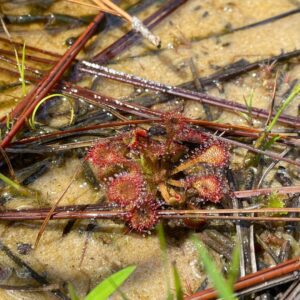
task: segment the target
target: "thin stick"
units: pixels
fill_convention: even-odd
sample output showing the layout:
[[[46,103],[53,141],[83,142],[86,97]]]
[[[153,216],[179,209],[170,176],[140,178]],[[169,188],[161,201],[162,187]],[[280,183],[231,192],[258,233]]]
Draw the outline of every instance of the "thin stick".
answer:
[[[236,209],[217,209],[209,210],[205,209],[185,210],[161,210],[161,215],[167,216],[177,215],[175,216],[183,215],[181,216],[192,215],[196,215],[215,214],[241,214],[260,213],[264,213],[262,214],[270,213],[274,214],[279,213],[288,213],[292,212],[296,213],[300,213],[300,208],[258,208],[252,209],[238,208]]]
[[[9,171],[10,174],[14,181],[16,181],[16,176],[13,168],[9,158],[3,148],[0,145],[0,151],[8,167]]]
[[[161,43],[160,38],[154,35],[143,23],[140,19],[135,16],[130,16],[127,12],[123,10],[111,1],[107,0],[92,0],[96,3],[101,3],[102,2],[110,8],[116,11],[117,12],[124,18],[129,22],[131,23],[132,27],[132,29],[138,32],[145,38],[151,42],[154,45],[159,48],[160,48]]]
[[[47,65],[56,63],[57,62],[56,60],[52,60],[47,58],[37,57],[39,56],[32,55],[25,53],[25,56],[26,60],[29,60],[41,63],[47,64]],[[6,55],[10,56],[15,57],[15,52],[13,51],[8,50],[0,49],[0,54]]]
[[[97,5],[100,10],[107,12],[113,12],[112,14],[118,15],[122,17],[130,23],[132,27],[132,29],[138,32],[145,38],[151,42],[154,45],[159,48],[161,44],[160,38],[154,35],[143,23],[140,19],[135,16],[132,16],[118,6],[112,2],[108,0],[91,0]]]
[[[51,208],[49,212],[43,222],[39,230],[35,243],[34,248],[37,248],[39,242],[43,234],[48,223],[52,216],[52,215],[65,195],[66,194],[73,183],[75,179],[78,175],[82,168],[82,163],[75,172],[73,176],[68,185],[61,195],[55,203]]]
[[[279,286],[298,279],[299,278],[299,274],[296,272],[294,272],[294,273],[267,281],[249,288],[247,288],[237,293],[236,294],[237,297],[241,297],[247,295],[257,293],[263,290],[269,289],[273,287],[277,287]],[[284,299],[279,299],[282,300]]]
[[[97,205],[91,205],[87,206],[72,206],[58,207],[53,210],[48,208],[42,209],[18,210],[9,210],[0,212],[0,220],[43,220],[47,217],[50,216],[49,220],[66,219],[122,219],[127,213],[127,211],[118,209],[106,210],[104,208]],[[237,221],[241,220],[255,222],[300,222],[300,218],[294,217],[274,217],[262,216],[256,217],[229,215],[224,216],[223,214],[246,214],[255,212],[256,213],[270,213],[274,214],[277,213],[300,212],[299,208],[286,208],[282,209],[227,209],[205,210],[158,210],[158,217],[162,219],[187,219],[185,218],[193,219],[216,220],[218,219],[223,220],[232,220]]]
[[[293,193],[299,193],[300,191],[300,185],[296,186],[292,186],[273,188],[267,188],[252,190],[238,191],[234,192],[235,196],[238,198],[243,198],[252,197],[274,193],[284,194]]]
[[[104,64],[108,63],[108,61],[114,58],[140,39],[140,35],[138,35],[133,29],[127,33],[117,40],[112,44],[97,54],[91,60],[98,63]],[[162,21],[170,14],[188,0],[172,0],[167,2],[164,6],[156,11],[144,20],[143,23],[148,27],[146,28],[152,29]]]

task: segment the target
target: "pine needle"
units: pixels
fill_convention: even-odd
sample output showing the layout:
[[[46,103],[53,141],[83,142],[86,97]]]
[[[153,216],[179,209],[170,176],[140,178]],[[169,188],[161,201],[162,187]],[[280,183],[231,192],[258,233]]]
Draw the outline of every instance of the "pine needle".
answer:
[[[129,14],[114,3],[112,1],[108,0],[92,0],[92,1],[95,5],[81,1],[77,0],[65,0],[69,2],[94,8],[104,12],[124,18],[125,20],[131,24],[133,30],[140,33],[141,35],[155,46],[160,49],[161,43],[161,42],[160,38],[152,33],[143,23],[138,17],[129,15]]]
[[[71,180],[68,185],[59,198],[56,202],[51,208],[49,212],[43,222],[39,230],[35,243],[34,248],[38,248],[37,247],[42,236],[48,223],[52,216],[55,210],[58,206],[61,201],[70,188],[75,179],[81,170],[82,164],[80,164],[80,165],[74,174]]]

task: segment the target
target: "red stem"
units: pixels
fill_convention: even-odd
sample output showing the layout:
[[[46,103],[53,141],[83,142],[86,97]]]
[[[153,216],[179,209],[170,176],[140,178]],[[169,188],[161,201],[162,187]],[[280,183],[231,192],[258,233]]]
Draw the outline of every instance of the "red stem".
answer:
[[[257,216],[256,217],[227,215],[225,216],[217,214],[243,214],[255,212],[256,213],[269,213],[288,212],[299,212],[299,209],[295,208],[286,208],[282,209],[227,209],[205,210],[159,210],[158,215],[160,219],[195,219],[214,220],[218,219],[223,220],[242,220],[249,221],[280,222],[300,222],[300,218],[296,217],[273,217]],[[88,219],[92,218],[97,219],[122,219],[122,217],[126,215],[127,211],[119,209],[110,209],[112,208],[96,205],[76,205],[74,206],[65,206],[56,208],[51,217],[52,220],[65,219]],[[43,208],[41,209],[13,210],[0,211],[0,220],[44,220],[47,215],[49,214],[50,208]]]

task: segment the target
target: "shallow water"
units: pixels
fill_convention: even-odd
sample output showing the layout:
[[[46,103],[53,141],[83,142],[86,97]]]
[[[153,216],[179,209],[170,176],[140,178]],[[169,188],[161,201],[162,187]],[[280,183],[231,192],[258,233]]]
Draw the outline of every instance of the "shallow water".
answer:
[[[243,58],[252,61],[300,48],[300,19],[298,14],[264,25],[232,33],[226,33],[225,28],[236,28],[265,19],[297,7],[297,1],[279,0],[230,0],[190,0],[162,22],[154,31],[162,40],[162,50],[156,50],[145,41],[129,49],[108,65],[112,68],[149,79],[175,85],[192,80],[193,76],[188,62],[192,58],[200,76],[206,76],[215,72],[216,67],[221,67]],[[70,233],[62,238],[62,231],[67,221],[55,221],[48,225],[38,248],[22,258],[36,270],[47,275],[51,282],[71,282],[82,297],[88,290],[113,272],[132,264],[137,266],[136,271],[122,287],[122,291],[131,299],[166,299],[166,276],[163,266],[158,239],[155,233],[145,236],[132,233],[124,234],[124,226],[111,221],[97,221],[97,228],[89,237],[85,231],[88,221],[78,221]],[[74,156],[67,157],[63,165],[52,164],[50,170],[29,186],[42,192],[43,204],[21,198],[14,199],[7,203],[8,208],[26,208],[50,205],[54,203],[65,189],[80,164],[80,160]],[[168,233],[168,260],[176,262],[185,291],[197,290],[204,278],[197,260],[196,252],[188,238],[188,232],[175,229],[173,234]],[[269,85],[270,81],[261,69],[238,78],[223,85],[223,89],[211,88],[209,93],[242,103],[254,88],[253,106],[269,109],[272,90]],[[41,25],[34,24],[27,27],[15,26],[8,27],[14,39],[20,41],[25,40],[27,44],[60,53],[66,52],[65,40],[82,32],[84,27],[69,29],[58,32],[41,30]],[[0,223],[1,240],[15,252],[18,243],[34,243],[40,224],[39,222]],[[82,175],[74,183],[60,204],[64,205],[97,203],[102,192],[91,187]],[[130,28],[125,24],[121,28],[117,28],[100,33],[78,57],[87,59],[107,46]],[[135,91],[131,86],[123,85],[102,79],[97,88],[101,93],[117,97],[128,97]],[[202,104],[191,101],[178,101],[170,107],[184,112],[186,116],[193,118],[205,118]],[[77,16],[96,13],[89,9],[64,2],[58,1],[48,9],[55,14],[63,12]],[[0,299],[52,299],[51,294],[11,292],[0,290]],[[14,89],[0,94],[1,111],[0,116],[4,115],[11,110],[14,104],[11,96],[20,97],[20,89]],[[221,111],[217,117],[220,122],[248,125],[245,119],[238,114]],[[1,4],[3,12],[9,14],[22,14],[28,11],[28,7],[17,5],[13,1]],[[300,67],[292,63],[288,67],[288,83],[300,77]],[[287,109],[284,113],[296,116],[300,98],[298,97]],[[232,160],[232,168],[238,168],[242,151],[235,151]],[[157,9],[164,1],[156,1],[148,10],[140,15],[142,19],[147,15]],[[88,242],[84,259],[80,266],[83,250],[87,236]],[[1,252],[1,264],[12,265]],[[288,89],[289,85],[282,83],[280,93],[282,94]],[[13,79],[2,73],[0,79],[6,82]],[[155,109],[169,109],[170,105],[155,105]],[[80,83],[84,86],[90,86],[90,79],[86,79]],[[272,172],[266,180],[272,183]],[[22,284],[22,280],[14,279],[14,283]],[[261,122],[257,121],[253,126],[260,126]],[[221,258],[214,252],[217,262]],[[130,1],[123,1],[125,6]],[[120,299],[117,294],[113,299]]]

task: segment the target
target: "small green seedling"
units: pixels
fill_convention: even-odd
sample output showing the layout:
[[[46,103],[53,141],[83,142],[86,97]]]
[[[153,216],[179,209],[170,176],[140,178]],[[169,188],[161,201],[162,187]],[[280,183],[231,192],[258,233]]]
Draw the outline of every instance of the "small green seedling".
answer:
[[[27,92],[26,89],[25,72],[25,62],[26,50],[26,46],[24,42],[22,50],[22,54],[21,63],[20,62],[17,50],[14,47],[15,56],[17,64],[17,67],[20,75],[20,79],[22,86],[22,95],[25,96]]]

